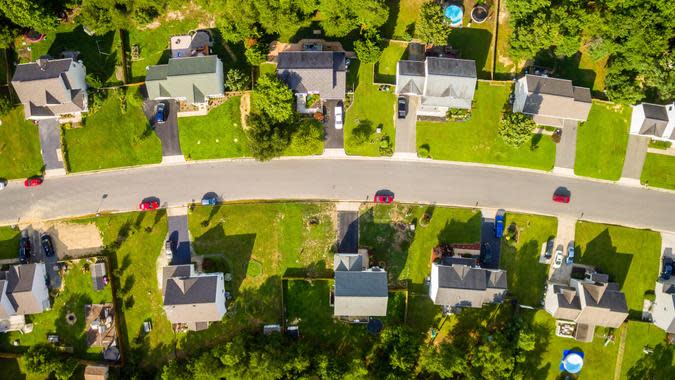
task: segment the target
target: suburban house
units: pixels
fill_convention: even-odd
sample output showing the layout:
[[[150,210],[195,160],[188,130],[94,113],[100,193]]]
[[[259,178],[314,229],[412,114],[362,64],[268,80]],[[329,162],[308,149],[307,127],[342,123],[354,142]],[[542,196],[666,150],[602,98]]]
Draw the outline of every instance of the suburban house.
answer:
[[[24,111],[26,119],[37,120],[68,116],[77,117],[88,110],[87,86],[85,81],[86,75],[86,69],[81,61],[76,61],[70,58],[60,59],[53,59],[41,58],[34,62],[17,65],[11,84],[24,107]]]
[[[169,99],[174,99],[191,104],[207,104],[209,98],[222,97],[224,93],[224,77],[222,61],[214,55],[200,56],[176,58],[171,58],[167,64],[148,66],[146,70],[146,79],[145,83],[149,100]]]
[[[664,105],[660,105],[645,103],[633,106],[631,119],[630,134],[646,136],[656,140],[670,141],[675,142],[675,103]]]
[[[0,332],[19,330],[25,326],[25,315],[36,314],[41,313],[51,307],[48,290],[46,284],[46,268],[44,263],[26,264],[12,266],[6,271],[0,271]]]
[[[429,294],[434,304],[443,306],[446,312],[455,307],[466,307],[479,308],[488,303],[501,303],[507,291],[507,276],[506,271],[481,268],[476,266],[475,258],[447,257],[432,264],[430,280]]]
[[[533,75],[528,74],[517,80],[514,92],[513,112],[518,112],[530,115],[537,124],[556,127],[573,126],[577,123],[586,121],[592,104],[591,92],[589,88],[574,86],[570,80]]]
[[[574,264],[569,285],[552,283],[548,285],[545,297],[545,310],[558,320],[569,321],[576,323],[576,330],[573,336],[580,341],[592,341],[594,333],[595,326],[618,328],[628,316],[628,309],[625,295],[620,291],[617,283],[609,282],[609,276],[597,272],[591,267]]]
[[[353,322],[366,322],[370,316],[387,316],[388,292],[388,279],[386,271],[378,267],[367,268],[368,262],[367,251],[361,250],[359,254],[341,253],[334,255],[335,282],[334,287],[334,316]]]
[[[423,61],[402,60],[397,63],[396,80],[396,95],[420,96],[421,100],[416,115],[439,117],[445,117],[449,109],[471,109],[477,82],[477,75],[475,61],[461,59],[438,57],[428,57]]]
[[[318,95],[321,100],[341,100],[345,98],[347,65],[345,52],[333,51],[283,51],[277,55],[277,75],[296,95],[299,113],[310,113],[314,112],[312,105],[305,105],[308,95]]]
[[[654,324],[665,331],[670,334],[675,334],[675,279],[672,275],[665,278],[661,276],[658,279],[655,286],[655,299],[652,308],[652,319]],[[670,253],[663,257],[662,265],[668,264],[672,266],[675,259],[675,257]]]
[[[185,327],[189,330],[194,331],[205,330],[211,322],[220,321],[226,313],[224,282],[224,273],[197,273],[193,264],[168,266],[163,268],[162,288],[163,292],[163,307],[170,322],[174,325],[180,327]]]

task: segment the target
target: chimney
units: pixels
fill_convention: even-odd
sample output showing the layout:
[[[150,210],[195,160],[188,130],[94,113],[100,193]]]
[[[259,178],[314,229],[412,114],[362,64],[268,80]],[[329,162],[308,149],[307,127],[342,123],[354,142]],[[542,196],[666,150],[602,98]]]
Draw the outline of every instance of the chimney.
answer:
[[[48,58],[44,57],[40,57],[36,62],[39,67],[41,71],[45,71],[48,62]]]

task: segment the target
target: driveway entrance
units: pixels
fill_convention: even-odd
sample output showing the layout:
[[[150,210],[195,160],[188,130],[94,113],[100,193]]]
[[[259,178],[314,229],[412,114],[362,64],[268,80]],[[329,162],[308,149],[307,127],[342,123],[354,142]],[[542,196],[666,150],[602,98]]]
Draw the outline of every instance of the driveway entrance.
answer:
[[[404,119],[400,119],[397,117],[395,124],[396,132],[395,145],[395,155],[403,155],[417,157],[416,148],[416,122],[417,118],[416,115],[419,101],[419,97],[415,96],[407,96],[408,102],[408,113]]]
[[[326,110],[324,126],[324,145],[325,149],[344,149],[344,127],[340,129],[335,129],[335,107],[341,102],[337,100],[326,100],[324,104]],[[344,126],[345,110],[343,110],[343,126]]]
[[[179,139],[177,119],[178,103],[174,100],[170,99],[161,101],[166,105],[166,121],[163,123],[153,123],[153,118],[155,114],[155,108],[160,101],[156,101],[149,100],[144,102],[143,107],[144,112],[153,127],[154,131],[161,141],[162,149],[163,163],[169,156],[175,161],[184,161]]]
[[[648,146],[649,138],[635,135],[629,135],[628,143],[622,172],[621,179],[637,180],[639,182],[642,170],[646,157]]]
[[[41,120],[38,123],[39,135],[42,155],[45,167],[45,176],[50,176],[65,175],[66,173],[61,148],[61,128],[56,118]]]
[[[574,174],[574,170],[576,150],[577,134],[578,122],[570,120],[565,120],[563,123],[562,134],[560,142],[557,144],[556,151],[555,166],[554,171],[563,173]]]

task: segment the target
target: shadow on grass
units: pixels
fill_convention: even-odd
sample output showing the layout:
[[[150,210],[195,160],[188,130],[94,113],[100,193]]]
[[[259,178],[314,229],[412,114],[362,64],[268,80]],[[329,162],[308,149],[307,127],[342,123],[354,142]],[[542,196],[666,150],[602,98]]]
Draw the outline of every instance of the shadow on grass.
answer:
[[[605,229],[588,243],[580,258],[580,262],[584,264],[588,264],[596,267],[599,272],[608,274],[611,281],[617,282],[622,289],[623,287],[633,258],[633,254],[625,253],[619,253],[613,243],[608,229]]]
[[[396,26],[397,20],[400,10],[400,4],[401,0],[387,0],[389,11],[388,17],[385,23],[381,28],[382,36],[384,38],[394,38],[394,34]]]
[[[59,335],[60,343],[64,345],[73,347],[75,352],[79,356],[84,357],[90,360],[95,359],[100,359],[100,354],[87,354],[87,341],[85,331],[86,323],[84,309],[85,304],[91,304],[92,300],[88,295],[80,294],[74,294],[67,299],[62,307],[54,324],[55,328],[54,334]],[[67,316],[71,313],[75,315],[76,321],[71,325],[67,320]]]
[[[448,40],[448,44],[455,48],[460,50],[462,59],[470,59],[475,61],[479,78],[490,79],[490,72],[484,70],[490,51],[490,47],[492,39],[492,34],[488,30],[476,28],[462,28],[460,29],[453,29]]]

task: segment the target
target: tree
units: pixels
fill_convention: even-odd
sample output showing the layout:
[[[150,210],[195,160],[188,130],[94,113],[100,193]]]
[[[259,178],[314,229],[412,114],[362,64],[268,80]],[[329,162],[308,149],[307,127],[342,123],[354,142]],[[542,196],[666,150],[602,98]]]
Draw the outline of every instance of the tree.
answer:
[[[246,132],[249,142],[249,147],[253,157],[261,161],[266,161],[281,156],[290,143],[288,129],[283,125],[276,122],[265,113],[255,112],[249,115],[248,120],[248,128]]]
[[[44,33],[54,30],[58,22],[57,18],[54,14],[55,10],[51,7],[49,2],[38,0],[0,0],[0,9],[5,18],[9,19],[13,23],[19,26],[33,29],[39,32]]]
[[[60,358],[57,352],[51,346],[44,344],[31,346],[24,356],[24,360],[27,371],[34,374],[50,375],[53,372],[57,380],[66,380],[71,378],[78,364],[76,360],[71,357],[64,359]]]
[[[254,66],[258,66],[266,61],[267,61],[267,56],[269,51],[267,45],[260,42],[258,42],[246,48],[245,53],[247,60],[250,64]]]
[[[295,97],[290,89],[280,80],[274,74],[267,74],[261,76],[258,80],[252,96],[252,104],[255,110],[263,113],[271,120],[276,123],[285,123],[293,119],[295,115],[293,107]]]
[[[498,131],[499,133],[507,144],[515,147],[519,147],[531,139],[533,130],[536,126],[533,120],[521,113],[509,113],[504,114],[499,124]]]
[[[437,350],[434,346],[430,346],[423,350],[422,354],[420,355],[419,366],[420,371],[429,374],[434,374],[443,379],[449,379],[463,377],[467,376],[469,372],[467,361],[464,353],[460,352],[456,347],[451,344],[446,343],[441,345]]]
[[[372,370],[371,374],[373,374],[379,378],[384,378],[388,376],[408,377],[412,377],[417,361],[419,350],[419,343],[417,334],[405,327],[398,326],[383,330],[380,337],[380,341],[374,345],[367,357],[368,367]]]
[[[298,154],[316,154],[317,151],[321,150],[323,139],[323,124],[313,119],[303,119],[293,133],[291,139],[291,145]]]
[[[416,25],[415,30],[422,41],[436,45],[446,45],[451,31],[451,29],[444,17],[443,10],[438,2],[434,1],[430,1],[423,4],[420,11],[420,16]]]
[[[354,42],[354,50],[359,60],[364,63],[376,63],[379,59],[382,53],[382,42],[378,32],[375,30],[368,29],[360,39]]]
[[[225,83],[226,88],[230,91],[240,91],[245,90],[248,85],[249,81],[248,77],[244,73],[237,69],[233,68],[228,70],[226,78]]]
[[[650,352],[643,355],[628,372],[628,380],[641,380],[645,379],[654,380],[663,380],[675,378],[675,367],[673,364],[673,359],[675,352],[672,345],[668,345],[661,343],[656,346]]]
[[[322,26],[327,36],[336,37],[341,37],[345,36],[355,29],[360,27],[362,30],[371,29],[375,29],[383,25],[387,20],[389,11],[388,7],[383,0],[363,0],[355,1],[333,0],[321,0],[319,9],[323,17]]]
[[[4,116],[12,110],[13,106],[8,96],[0,94],[0,117]]]

